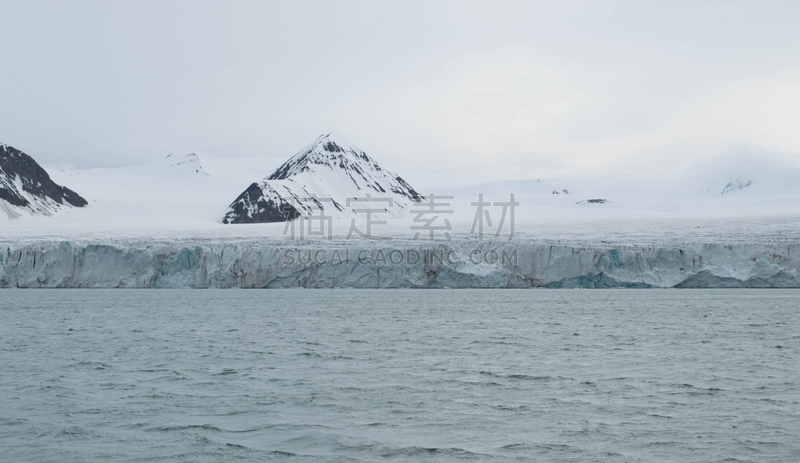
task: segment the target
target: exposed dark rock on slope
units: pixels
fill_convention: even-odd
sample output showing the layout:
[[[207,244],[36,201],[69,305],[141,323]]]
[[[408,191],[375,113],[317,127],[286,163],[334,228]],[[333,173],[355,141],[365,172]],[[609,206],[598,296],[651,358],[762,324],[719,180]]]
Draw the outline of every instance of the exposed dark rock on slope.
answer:
[[[353,209],[346,206],[347,198],[363,197],[367,195],[384,200],[391,199],[391,205],[386,200],[386,214],[391,217],[402,217],[411,207],[412,203],[419,202],[425,199],[399,176],[384,169],[372,158],[359,148],[332,134],[327,134],[319,137],[316,141],[296,154],[261,182],[253,183],[231,204],[223,220],[225,224],[284,222],[323,208],[328,215],[349,215]]]
[[[52,181],[47,172],[28,155],[10,146],[3,144],[0,148],[0,207],[11,219],[18,218],[26,214],[37,215],[50,215],[63,207],[82,207],[87,205],[87,201],[75,192]]]

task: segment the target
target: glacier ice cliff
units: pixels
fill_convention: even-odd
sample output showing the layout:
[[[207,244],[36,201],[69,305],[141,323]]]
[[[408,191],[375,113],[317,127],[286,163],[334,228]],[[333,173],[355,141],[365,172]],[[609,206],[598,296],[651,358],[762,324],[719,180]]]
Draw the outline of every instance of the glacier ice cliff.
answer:
[[[241,241],[233,243],[183,240],[159,243],[139,242],[112,242],[46,241],[4,245],[0,250],[0,287],[41,288],[276,288],[295,287],[318,288],[352,287],[365,288],[460,288],[465,287],[510,288],[545,287],[551,288],[784,287],[800,287],[799,243],[682,244],[657,246],[556,244],[541,242],[472,241],[434,242],[409,241],[378,244],[364,241],[336,242]]]

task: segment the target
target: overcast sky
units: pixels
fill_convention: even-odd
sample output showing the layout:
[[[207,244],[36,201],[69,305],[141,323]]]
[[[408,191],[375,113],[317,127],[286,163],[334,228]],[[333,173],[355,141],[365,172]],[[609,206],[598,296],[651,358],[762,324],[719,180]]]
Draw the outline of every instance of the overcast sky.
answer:
[[[0,141],[22,149],[46,166],[70,167],[118,166],[155,160],[170,153],[195,151],[224,157],[259,156],[274,158],[276,166],[321,133],[338,132],[406,178],[453,178],[464,182],[557,175],[591,171],[677,172],[696,159],[743,148],[777,153],[798,162],[800,149],[800,2],[673,1],[495,2],[391,0],[278,2],[161,0],[65,2],[1,0],[0,5]]]

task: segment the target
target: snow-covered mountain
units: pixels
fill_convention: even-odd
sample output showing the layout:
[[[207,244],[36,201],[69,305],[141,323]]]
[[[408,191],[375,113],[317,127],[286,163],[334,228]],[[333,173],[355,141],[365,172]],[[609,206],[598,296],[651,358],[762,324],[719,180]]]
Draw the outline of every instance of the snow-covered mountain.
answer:
[[[542,197],[574,195],[586,193],[578,182],[563,179],[543,178],[535,178],[533,179],[521,179],[490,182],[466,186],[454,186],[444,185],[436,189],[437,193],[452,195],[458,198],[469,198],[474,202],[479,194],[483,194],[485,198],[508,199],[510,193],[515,194],[516,198]]]
[[[9,219],[14,219],[27,215],[50,215],[64,207],[82,207],[87,205],[87,201],[75,192],[52,181],[47,172],[28,155],[10,146],[4,144],[0,146],[0,210],[4,211]]]
[[[179,169],[184,172],[205,175],[209,175],[204,169],[203,163],[198,155],[194,153],[191,153],[184,156],[173,154],[171,154],[166,157],[171,167]]]
[[[223,220],[225,224],[246,223],[285,222],[302,215],[319,213],[320,208],[324,209],[324,214],[336,217],[346,217],[357,213],[357,209],[383,209],[386,217],[398,218],[406,215],[415,202],[421,202],[424,198],[399,176],[384,169],[361,149],[334,134],[327,134],[320,137],[292,157],[261,182],[251,184],[231,205]],[[375,201],[346,203],[348,198],[364,198],[369,196]]]
[[[797,194],[800,190],[800,168],[785,158],[775,153],[747,151],[730,152],[697,163],[676,185],[676,190],[683,190],[689,195],[710,198],[734,198]]]

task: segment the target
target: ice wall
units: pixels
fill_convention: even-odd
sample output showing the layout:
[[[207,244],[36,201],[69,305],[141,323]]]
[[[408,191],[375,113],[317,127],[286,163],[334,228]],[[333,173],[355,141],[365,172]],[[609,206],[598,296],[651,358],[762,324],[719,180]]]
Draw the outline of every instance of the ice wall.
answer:
[[[593,288],[620,287],[800,287],[799,243],[747,244],[706,244],[663,246],[551,244],[540,242],[409,242],[380,246],[365,242],[268,243],[250,242],[231,243],[178,241],[171,243],[84,243],[63,241],[7,245],[0,248],[0,287],[47,288],[264,288],[302,287],[315,288],[350,287],[377,288],[411,287],[430,288],[453,287],[508,287]]]

